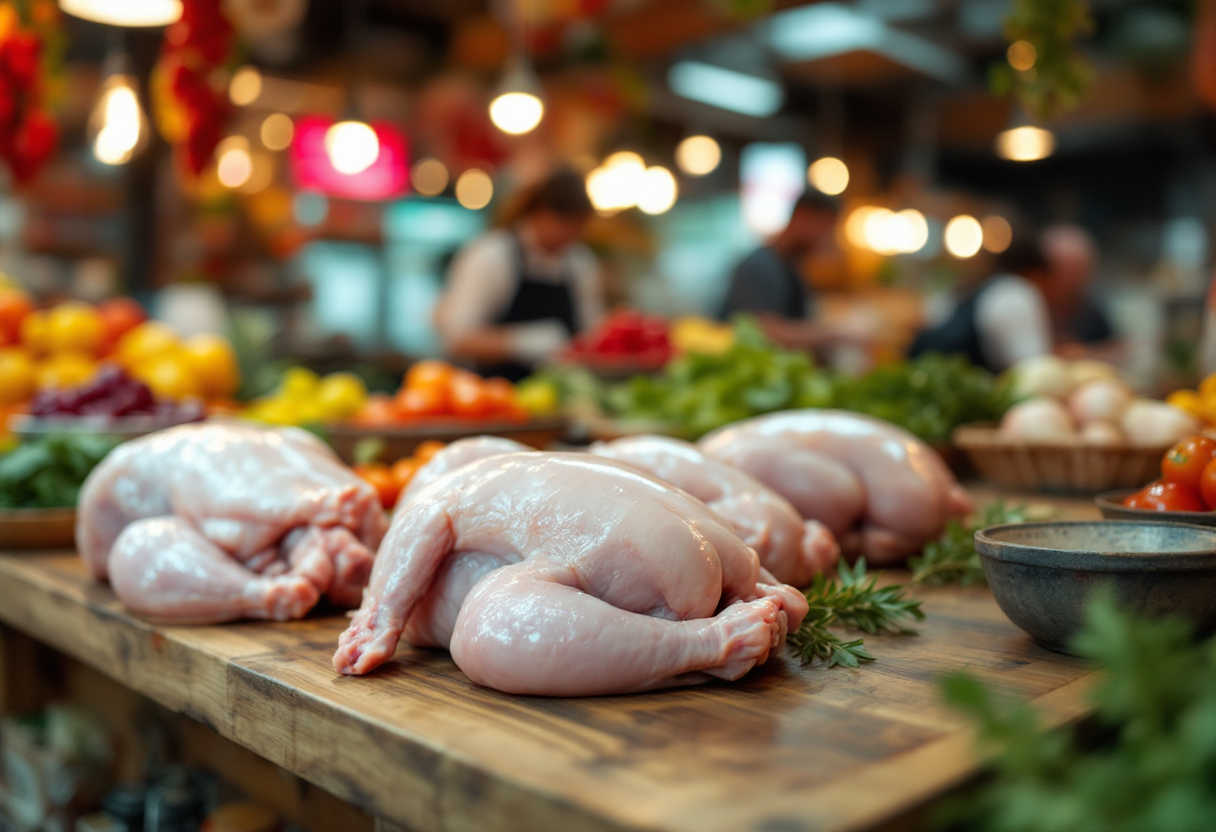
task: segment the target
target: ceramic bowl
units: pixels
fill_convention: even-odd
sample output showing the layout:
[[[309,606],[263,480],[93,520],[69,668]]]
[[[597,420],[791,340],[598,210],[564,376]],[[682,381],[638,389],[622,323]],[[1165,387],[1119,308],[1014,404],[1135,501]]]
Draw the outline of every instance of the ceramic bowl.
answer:
[[[990,587],[1001,610],[1039,644],[1054,651],[1071,654],[1071,639],[1083,627],[1086,602],[1098,586],[1109,585],[1121,607],[1131,613],[1153,616],[1177,614],[1190,620],[1202,636],[1216,633],[1216,529],[1203,526],[1140,520],[1132,521],[1050,522],[995,526],[976,532],[975,542]]]
[[[1216,512],[1183,512],[1167,511],[1163,512],[1126,507],[1122,503],[1125,498],[1136,492],[1133,488],[1103,493],[1094,498],[1095,505],[1099,508],[1105,518],[1115,520],[1128,520],[1152,522],[1157,521],[1216,527]]]

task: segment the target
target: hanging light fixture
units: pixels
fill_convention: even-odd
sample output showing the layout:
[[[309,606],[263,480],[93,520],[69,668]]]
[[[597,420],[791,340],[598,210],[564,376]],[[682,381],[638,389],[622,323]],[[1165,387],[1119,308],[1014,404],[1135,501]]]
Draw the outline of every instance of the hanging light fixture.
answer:
[[[374,128],[357,116],[355,85],[353,78],[347,93],[347,117],[330,126],[325,134],[324,146],[328,157],[334,169],[340,173],[352,176],[364,172],[376,162],[380,154],[380,142]],[[347,5],[347,34],[348,44],[352,51],[357,50],[358,35],[365,26],[367,13],[366,0],[357,0]]]
[[[101,94],[90,116],[88,128],[91,149],[96,159],[106,165],[125,165],[146,146],[150,136],[148,120],[139,102],[137,80],[127,72],[125,55],[116,53],[107,59],[107,71]]]
[[[59,7],[66,13],[90,21],[117,26],[130,27],[158,27],[173,24],[181,18],[183,10],[182,0],[59,0]]]
[[[526,134],[536,128],[543,118],[544,108],[539,80],[526,58],[518,53],[511,61],[501,81],[498,93],[491,103],[489,111],[492,122],[503,132],[514,135]]]

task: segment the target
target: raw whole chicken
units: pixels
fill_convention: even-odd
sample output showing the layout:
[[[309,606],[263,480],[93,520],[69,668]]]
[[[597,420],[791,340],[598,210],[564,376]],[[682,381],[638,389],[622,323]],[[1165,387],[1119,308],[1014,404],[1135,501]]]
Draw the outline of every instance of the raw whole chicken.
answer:
[[[443,475],[454,469],[474,461],[501,454],[531,452],[536,449],[522,443],[506,438],[491,436],[477,436],[455,441],[447,445],[419,468],[399,498],[394,518],[408,502],[409,498]]]
[[[711,458],[693,444],[662,436],[637,436],[592,445],[589,452],[634,466],[663,481],[679,487],[704,502],[727,522],[746,543],[757,551],[761,564],[779,580],[795,586],[807,586],[816,574],[833,568],[841,552],[835,538],[826,526],[815,520],[804,521],[788,500],[743,470]]]
[[[522,453],[492,456],[455,468],[413,494],[396,518],[379,552],[362,606],[341,639],[333,664],[342,674],[363,675],[392,657],[402,634],[413,645],[449,648],[456,663],[473,682],[510,693],[561,696],[614,694],[698,683],[714,677],[735,680],[766,659],[808,612],[804,595],[775,581],[759,564],[756,554],[701,502],[626,465],[582,454]]]
[[[706,454],[743,469],[787,498],[804,518],[821,521],[837,536],[845,553],[865,555],[873,565],[888,565],[920,550],[926,542],[938,536],[949,518],[969,512],[970,501],[934,450],[905,430],[880,420],[848,412],[828,410],[794,410],[753,418],[710,433],[698,443]]]
[[[281,620],[303,616],[323,595],[339,606],[357,606],[371,569],[373,554],[387,527],[375,491],[344,466],[324,444],[304,431],[267,429],[237,423],[209,423],[175,427],[124,444],[110,454],[86,479],[79,502],[76,537],[80,553],[96,579],[109,579],[119,599],[136,613],[167,620],[203,623],[249,617]]]

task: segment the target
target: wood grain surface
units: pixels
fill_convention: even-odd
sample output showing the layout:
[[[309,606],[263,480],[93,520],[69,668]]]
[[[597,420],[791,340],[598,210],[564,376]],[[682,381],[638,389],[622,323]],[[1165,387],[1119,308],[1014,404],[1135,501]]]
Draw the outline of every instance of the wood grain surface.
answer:
[[[1038,648],[1004,617],[985,588],[920,589],[928,616],[917,636],[866,638],[878,661],[859,670],[807,668],[781,657],[737,683],[622,697],[564,700],[509,696],[472,686],[446,654],[401,648],[393,661],[367,678],[339,678],[329,663],[345,618],[334,614],[286,624],[249,623],[212,627],[153,626],[127,615],[107,587],[90,581],[75,554],[0,555],[0,619],[225,736],[368,812],[421,832],[536,830],[668,830],[672,832],[861,830],[902,814],[968,778],[978,768],[965,724],[940,704],[935,680],[944,672],[965,668],[1020,699],[1036,701],[1055,723],[1085,714],[1089,673],[1082,662]],[[1093,516],[1082,503],[1065,505],[1065,517]]]

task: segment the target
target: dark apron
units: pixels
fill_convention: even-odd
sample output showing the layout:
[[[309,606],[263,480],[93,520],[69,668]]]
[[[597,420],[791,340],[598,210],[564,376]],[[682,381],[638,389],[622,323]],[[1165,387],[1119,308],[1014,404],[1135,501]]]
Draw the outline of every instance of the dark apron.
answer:
[[[527,263],[522,244],[516,235],[512,235],[515,253],[515,273],[518,277],[516,292],[506,310],[493,321],[496,326],[550,320],[558,320],[571,336],[576,332],[575,309],[570,286],[572,275],[566,273],[559,282],[537,278],[528,272]],[[483,375],[504,377],[512,381],[517,381],[532,373],[533,368],[522,363],[507,361],[498,364],[479,366],[478,371]]]
[[[964,298],[956,307],[946,321],[934,328],[920,331],[908,351],[909,358],[915,358],[929,352],[950,355],[964,355],[972,364],[997,372],[1001,369],[992,367],[984,355],[979,331],[976,320],[976,312],[979,296],[989,284],[990,280]]]

